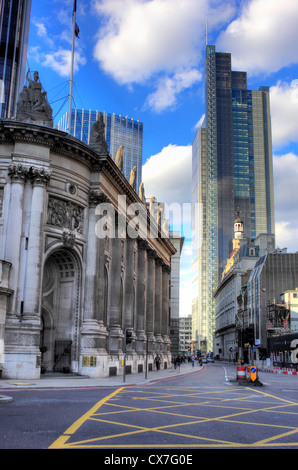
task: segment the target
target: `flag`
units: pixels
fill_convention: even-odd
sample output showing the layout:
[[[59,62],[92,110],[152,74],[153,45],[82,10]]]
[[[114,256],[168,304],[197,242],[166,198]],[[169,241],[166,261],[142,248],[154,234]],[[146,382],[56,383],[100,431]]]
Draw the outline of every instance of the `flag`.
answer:
[[[80,31],[78,26],[76,22],[75,24],[75,35],[78,39],[79,37],[79,33]],[[74,0],[73,15],[73,17],[76,13],[76,4],[77,4],[76,0]]]
[[[80,31],[78,26],[76,22],[75,27],[75,35],[78,39],[79,37],[79,33]]]

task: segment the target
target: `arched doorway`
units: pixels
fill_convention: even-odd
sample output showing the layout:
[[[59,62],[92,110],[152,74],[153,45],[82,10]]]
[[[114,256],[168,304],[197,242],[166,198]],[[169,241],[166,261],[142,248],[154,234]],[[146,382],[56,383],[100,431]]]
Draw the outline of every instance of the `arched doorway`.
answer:
[[[42,372],[78,372],[78,350],[80,314],[80,296],[81,274],[80,265],[74,252],[67,249],[61,249],[52,253],[45,262],[43,276],[42,309],[42,316],[41,320],[42,328],[41,332],[40,345],[42,356]]]

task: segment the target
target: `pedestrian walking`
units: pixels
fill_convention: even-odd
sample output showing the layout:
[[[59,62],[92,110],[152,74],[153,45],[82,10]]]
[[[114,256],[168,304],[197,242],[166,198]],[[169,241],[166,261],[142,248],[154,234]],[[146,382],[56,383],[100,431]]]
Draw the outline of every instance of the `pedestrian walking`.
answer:
[[[176,367],[178,370],[176,371],[180,372],[181,358],[182,357],[178,356],[176,358]]]
[[[156,369],[159,370],[160,370],[160,357],[158,354],[155,358]]]
[[[194,367],[194,363],[195,359],[194,355],[191,356],[192,367]]]

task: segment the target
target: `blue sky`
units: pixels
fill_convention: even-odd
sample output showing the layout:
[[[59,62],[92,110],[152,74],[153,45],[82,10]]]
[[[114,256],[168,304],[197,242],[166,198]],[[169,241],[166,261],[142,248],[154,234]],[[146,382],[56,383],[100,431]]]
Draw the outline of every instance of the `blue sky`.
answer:
[[[143,175],[146,197],[154,196],[167,203],[189,204],[191,200],[191,146],[198,124],[204,113],[204,60],[206,40],[206,22],[208,22],[208,43],[216,46],[216,51],[232,53],[232,70],[245,70],[248,74],[248,89],[258,89],[261,85],[270,87],[274,173],[276,233],[278,247],[287,247],[289,252],[298,251],[298,47],[298,0],[77,0],[76,21],[80,30],[80,39],[76,39],[76,53],[73,96],[77,108],[94,109],[129,116],[144,123],[143,154]],[[56,122],[68,109],[68,103],[63,104],[69,92],[69,86],[73,0],[32,0],[31,20],[28,53],[28,65],[31,71],[38,70],[43,87],[47,92]],[[189,224],[185,224],[181,229],[185,238],[181,261],[181,300],[180,315],[191,314],[191,249]]]

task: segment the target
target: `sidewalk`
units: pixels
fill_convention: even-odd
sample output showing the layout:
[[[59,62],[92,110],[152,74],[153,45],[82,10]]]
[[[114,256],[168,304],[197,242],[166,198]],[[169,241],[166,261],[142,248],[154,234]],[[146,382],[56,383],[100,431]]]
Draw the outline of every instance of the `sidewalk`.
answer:
[[[206,364],[199,366],[196,362],[193,368],[191,363],[181,364],[180,372],[172,366],[170,369],[155,371],[148,371],[146,379],[144,372],[135,374],[125,374],[125,382],[122,375],[103,378],[91,378],[87,376],[82,376],[71,374],[47,374],[41,375],[41,378],[36,380],[14,379],[0,379],[0,403],[12,401],[12,398],[3,394],[13,390],[26,389],[57,389],[70,388],[101,387],[117,387],[128,386],[149,385],[159,380],[169,380],[181,376],[197,372],[202,370]],[[268,368],[257,367],[258,372],[276,373],[297,375],[297,373],[289,370],[277,369],[272,367]],[[235,366],[235,378],[238,363],[228,363]],[[216,361],[218,365],[222,363]],[[250,367],[246,363],[245,367]]]
[[[12,391],[18,389],[51,389],[74,388],[97,387],[115,387],[141,385],[148,385],[152,382],[160,380],[170,379],[181,376],[200,371],[203,367],[196,364],[193,368],[190,362],[181,365],[180,372],[172,366],[170,369],[149,371],[146,379],[144,372],[136,374],[125,374],[125,380],[122,375],[103,378],[91,378],[87,376],[82,376],[71,374],[47,374],[41,375],[41,378],[36,380],[10,379],[0,379],[0,403],[11,397],[2,396],[2,392]]]

